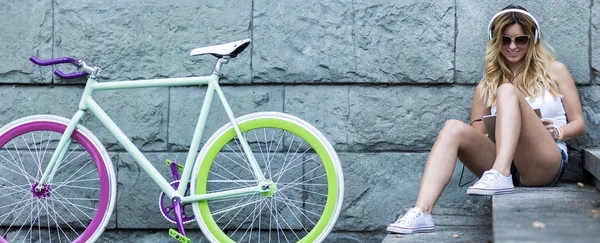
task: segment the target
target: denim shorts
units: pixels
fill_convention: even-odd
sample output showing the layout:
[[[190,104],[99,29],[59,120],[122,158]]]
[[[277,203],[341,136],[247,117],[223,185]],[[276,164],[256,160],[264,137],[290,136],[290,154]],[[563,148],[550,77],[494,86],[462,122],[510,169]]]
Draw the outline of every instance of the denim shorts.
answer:
[[[559,146],[559,149],[561,153],[561,158],[562,158],[560,167],[557,174],[555,178],[548,186],[549,187],[554,186],[557,184],[564,173],[565,167],[568,161],[568,156],[566,150],[566,145],[564,150],[562,147],[564,146]],[[520,176],[518,171],[514,163],[514,161],[511,165],[511,169],[510,170],[513,177],[512,176],[513,184],[516,186],[527,186],[520,183]]]

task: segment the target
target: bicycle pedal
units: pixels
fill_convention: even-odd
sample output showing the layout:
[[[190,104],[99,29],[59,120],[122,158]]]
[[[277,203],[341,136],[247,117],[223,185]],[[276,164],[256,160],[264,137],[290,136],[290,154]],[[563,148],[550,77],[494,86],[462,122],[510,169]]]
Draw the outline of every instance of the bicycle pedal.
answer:
[[[184,167],[183,165],[179,164],[177,164],[178,169],[180,173],[183,173]],[[166,165],[170,167],[171,163],[177,163],[173,161],[172,161],[169,159],[166,160]]]
[[[187,237],[183,235],[176,230],[172,228],[170,229],[169,230],[169,235],[178,241],[182,243],[191,243],[191,240]]]

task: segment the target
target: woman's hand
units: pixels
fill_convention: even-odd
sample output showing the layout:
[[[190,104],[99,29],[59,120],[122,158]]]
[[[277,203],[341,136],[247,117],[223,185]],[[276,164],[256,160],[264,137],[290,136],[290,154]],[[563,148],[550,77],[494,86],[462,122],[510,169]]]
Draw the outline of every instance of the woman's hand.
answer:
[[[554,140],[556,140],[558,135],[557,133],[556,135],[556,129],[555,129],[552,121],[548,119],[542,118],[541,120],[543,125],[544,125],[546,129],[551,135]]]

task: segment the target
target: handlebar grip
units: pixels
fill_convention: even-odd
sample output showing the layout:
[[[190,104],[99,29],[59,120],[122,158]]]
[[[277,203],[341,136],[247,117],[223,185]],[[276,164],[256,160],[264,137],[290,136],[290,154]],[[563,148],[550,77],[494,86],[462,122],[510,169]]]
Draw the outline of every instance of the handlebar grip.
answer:
[[[83,71],[66,74],[61,71],[57,69],[54,72],[54,74],[61,78],[66,79],[71,79],[75,78],[84,77],[88,75],[88,73]]]
[[[73,58],[69,57],[63,57],[52,59],[46,60],[42,60],[34,56],[31,56],[29,60],[38,65],[45,66],[46,66],[64,63],[69,63],[74,65],[78,67],[82,67],[81,66],[77,60]]]

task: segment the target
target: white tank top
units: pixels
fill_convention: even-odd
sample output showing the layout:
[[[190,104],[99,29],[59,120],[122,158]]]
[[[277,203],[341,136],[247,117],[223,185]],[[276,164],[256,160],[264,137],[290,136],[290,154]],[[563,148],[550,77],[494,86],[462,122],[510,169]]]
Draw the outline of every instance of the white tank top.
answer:
[[[567,124],[566,115],[561,98],[556,98],[552,96],[548,90],[546,90],[543,96],[539,96],[532,99],[529,97],[525,97],[530,106],[534,109],[539,108],[543,118],[551,120],[555,126],[563,126]],[[559,142],[558,146],[566,152],[566,144],[563,142]],[[496,107],[495,105],[491,107],[491,114],[496,114]]]

